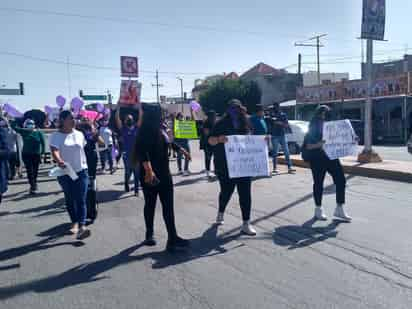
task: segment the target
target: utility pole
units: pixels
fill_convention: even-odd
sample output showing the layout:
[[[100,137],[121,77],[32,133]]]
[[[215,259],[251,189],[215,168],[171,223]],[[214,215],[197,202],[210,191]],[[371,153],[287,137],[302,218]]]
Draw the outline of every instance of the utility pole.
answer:
[[[318,86],[322,85],[321,84],[320,65],[320,47],[324,47],[325,46],[320,43],[320,39],[327,36],[327,34],[321,34],[323,35],[318,35],[308,39],[307,41],[311,41],[316,40],[316,44],[301,43],[297,42],[296,41],[295,46],[310,47],[316,47],[317,51],[317,78]]]
[[[156,70],[156,84],[152,84],[152,87],[156,87],[157,93],[157,104],[161,105],[160,104],[159,89],[161,87],[163,87],[163,84],[159,84],[159,77],[158,70]]]
[[[184,106],[183,108],[184,100],[183,84],[183,78],[177,77],[178,78],[176,79],[180,81],[181,91],[181,101],[182,109],[182,113],[184,113]]]

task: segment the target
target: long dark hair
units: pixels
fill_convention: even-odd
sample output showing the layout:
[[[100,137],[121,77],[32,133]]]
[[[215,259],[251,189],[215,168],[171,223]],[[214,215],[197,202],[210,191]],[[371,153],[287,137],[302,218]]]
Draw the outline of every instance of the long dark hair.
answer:
[[[72,112],[68,110],[63,110],[65,111],[60,112],[59,116],[59,120],[58,129],[61,130],[62,130],[64,126],[64,121],[70,116],[74,117],[73,116]]]
[[[161,127],[162,115],[160,106],[152,104],[142,104],[143,113],[141,125],[138,131],[134,144],[131,157],[133,166],[138,166],[138,160],[137,149],[150,149],[155,146],[159,144],[161,136]]]
[[[237,128],[240,133],[243,134],[247,134],[250,132],[251,128],[245,109],[240,100],[236,99],[233,99],[229,101],[227,111],[225,114],[224,118],[229,120],[232,121],[232,119],[230,113],[231,110],[237,110],[238,121],[239,127]]]

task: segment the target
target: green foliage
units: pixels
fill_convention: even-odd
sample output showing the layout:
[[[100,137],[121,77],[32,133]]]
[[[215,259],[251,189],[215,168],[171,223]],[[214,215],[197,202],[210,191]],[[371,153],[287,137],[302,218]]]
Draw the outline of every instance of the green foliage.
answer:
[[[239,79],[235,80],[227,79],[222,79],[213,84],[209,89],[200,96],[200,103],[204,111],[215,110],[219,114],[223,114],[226,110],[228,102],[232,99],[238,99],[248,108],[248,112],[251,113],[255,112],[256,105],[261,103],[261,91],[256,82],[246,82]]]

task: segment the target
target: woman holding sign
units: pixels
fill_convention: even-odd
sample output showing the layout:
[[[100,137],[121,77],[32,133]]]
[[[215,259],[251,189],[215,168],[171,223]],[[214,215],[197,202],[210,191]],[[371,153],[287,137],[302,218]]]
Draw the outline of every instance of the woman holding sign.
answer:
[[[336,186],[336,198],[337,206],[333,216],[341,221],[350,222],[352,218],[345,213],[343,206],[345,203],[345,191],[346,181],[341,163],[340,163],[339,159],[330,160],[323,149],[325,143],[323,140],[323,125],[330,110],[328,106],[322,105],[317,108],[314,116],[309,125],[309,131],[305,137],[304,143],[302,151],[302,156],[304,160],[310,163],[314,183],[313,186],[313,194],[315,202],[315,218],[319,220],[327,220],[327,218],[322,207],[323,186],[326,173],[331,175]]]
[[[221,190],[219,196],[219,208],[216,223],[220,225],[224,223],[224,214],[226,207],[230,200],[236,187],[239,196],[243,222],[242,231],[245,235],[256,236],[256,231],[250,223],[251,203],[251,177],[233,178],[229,177],[228,167],[224,145],[227,141],[227,136],[234,135],[246,135],[250,134],[250,128],[244,108],[239,100],[234,100],[230,101],[225,117],[217,122],[211,133],[208,141],[211,146],[214,146],[214,162],[216,174],[219,180]]]

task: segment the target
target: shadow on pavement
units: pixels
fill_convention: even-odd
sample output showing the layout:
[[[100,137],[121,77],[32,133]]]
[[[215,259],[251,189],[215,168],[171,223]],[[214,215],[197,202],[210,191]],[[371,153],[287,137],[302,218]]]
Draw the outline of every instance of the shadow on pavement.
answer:
[[[192,247],[186,252],[177,254],[172,254],[165,251],[144,253],[140,255],[131,255],[137,250],[144,246],[139,244],[126,249],[111,257],[96,261],[92,263],[82,264],[55,276],[7,287],[0,287],[0,300],[11,298],[28,292],[47,293],[57,291],[69,287],[81,284],[94,282],[108,278],[109,277],[100,275],[116,267],[150,258],[154,261],[152,269],[160,269],[188,262],[200,258],[222,254],[230,250],[243,246],[242,243],[233,248],[229,249],[224,248],[223,246],[234,240],[238,239],[240,234],[236,234],[222,238],[217,236],[217,226],[213,225],[199,237],[191,240]],[[26,246],[19,250],[20,255],[37,250],[42,250],[52,246],[51,244],[47,245],[49,238],[40,242]],[[7,255],[3,254],[3,259],[5,257],[16,256],[16,252],[10,251],[15,249],[10,249]],[[47,231],[53,236],[54,231]],[[68,243],[54,245],[63,245]]]
[[[121,191],[117,190],[104,190],[102,191],[98,191],[97,194],[97,199],[99,203],[106,203],[111,202],[117,200],[125,199],[131,197],[127,195],[124,194],[126,194],[122,189]]]
[[[207,181],[212,182],[212,180],[209,180],[204,176],[201,177],[193,178],[184,179],[174,184],[175,187],[185,186],[194,184],[200,182],[205,182]],[[217,179],[216,177],[215,179]],[[215,181],[214,179],[213,181]]]
[[[33,217],[39,217],[54,214],[60,213],[65,211],[65,202],[64,198],[58,199],[60,200],[55,201],[51,204],[32,208],[24,209],[19,211],[13,212],[8,212],[0,213],[0,216],[13,215],[20,215],[34,213],[45,211],[47,211],[47,212]]]
[[[17,264],[13,264],[4,266],[0,266],[0,271],[4,271],[12,269],[20,268],[20,263],[15,263]]]
[[[71,225],[66,223],[65,224],[61,224],[51,229],[39,234],[38,236],[46,236],[48,237],[39,241],[29,244],[0,251],[0,261],[4,261],[15,258],[19,257],[38,251],[47,250],[51,248],[62,246],[70,245],[75,247],[79,247],[85,244],[81,241],[72,241],[56,243],[54,241],[58,240],[61,237],[68,234],[68,231]]]
[[[316,243],[324,241],[330,238],[336,238],[338,231],[335,229],[343,222],[335,220],[326,226],[320,227],[311,227],[317,221],[313,218],[306,222],[302,225],[293,225],[283,226],[276,228],[273,234],[273,239],[274,243],[280,246],[288,246],[289,250],[297,249],[306,247]]]
[[[10,199],[6,201],[17,202],[25,200],[32,199],[33,199],[41,197],[44,197],[52,195],[57,195],[63,192],[61,191],[63,190],[56,190],[58,191],[46,192],[39,192],[34,195],[31,195],[28,193],[24,195],[11,199]]]

